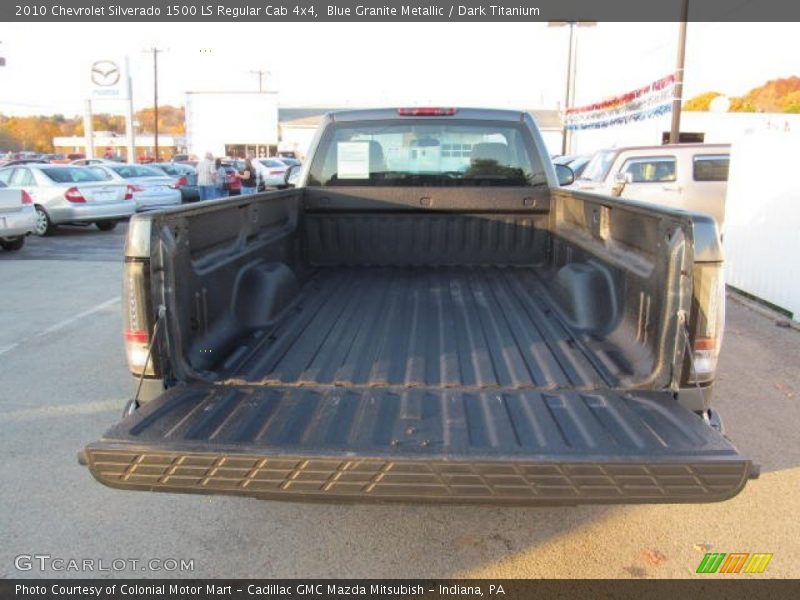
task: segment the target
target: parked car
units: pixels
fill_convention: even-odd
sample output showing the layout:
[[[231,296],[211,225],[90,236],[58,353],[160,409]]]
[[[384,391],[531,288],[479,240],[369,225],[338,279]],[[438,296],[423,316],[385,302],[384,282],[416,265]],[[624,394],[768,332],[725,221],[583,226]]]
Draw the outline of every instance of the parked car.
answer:
[[[2,166],[7,167],[19,165],[36,164],[50,164],[49,161],[43,159],[37,158],[22,158],[20,159],[13,159],[5,162]]]
[[[557,165],[560,164],[569,167],[572,171],[575,179],[579,178],[592,157],[591,153],[583,155],[570,155],[558,156],[553,159],[553,163]]]
[[[475,109],[416,108],[343,111],[324,116],[308,157],[308,169],[295,169],[297,188],[137,215],[127,232],[122,308],[125,351],[136,392],[122,420],[84,450],[80,458],[98,481],[116,489],[230,495],[278,500],[508,504],[663,503],[714,502],[734,497],[759,470],[725,436],[711,395],[724,324],[724,260],[714,220],[706,215],[567,189],[571,171],[553,165],[534,119],[528,112]],[[447,156],[419,148],[446,147]]]
[[[276,159],[290,167],[293,166],[301,166],[302,162],[298,159],[292,157],[284,156],[279,155]]]
[[[234,161],[222,161],[222,165],[226,172],[227,177],[228,195],[231,196],[236,196],[241,194],[241,180],[236,176],[239,170],[236,166]],[[241,161],[242,167],[244,166],[244,161]]]
[[[267,158],[265,159],[257,159],[260,164],[265,168],[259,170],[259,176],[264,187],[281,188],[285,186],[285,175],[289,165],[281,159],[273,158]],[[242,170],[244,166],[244,161],[236,161],[241,163],[241,167],[237,166],[238,170]]]
[[[36,226],[36,215],[31,196],[25,190],[15,189],[9,189],[5,183],[0,182],[0,248],[9,251],[15,251],[23,248],[25,237],[34,231]]]
[[[171,162],[179,162],[188,161],[190,158],[188,154],[176,154],[171,157]]]
[[[104,180],[130,184],[137,211],[149,210],[159,208],[180,205],[182,196],[175,179],[167,175],[158,169],[149,166],[122,164],[100,164],[82,167],[96,174]]]
[[[664,206],[709,214],[716,219],[720,232],[724,232],[725,199],[727,188],[730,148],[728,144],[679,144],[655,146],[627,147],[598,151],[593,157],[573,187],[580,190],[612,195]]]
[[[42,158],[48,162],[52,164],[69,164],[70,160],[65,154],[61,153],[51,153],[49,154],[45,154]]]
[[[200,193],[197,184],[197,174],[194,168],[190,166],[176,162],[152,163],[147,166],[157,169],[163,172],[174,180],[177,187],[181,193],[182,202],[192,202],[199,201],[200,197]]]
[[[120,162],[118,161],[102,158],[93,158],[91,159],[83,158],[71,160],[70,164],[76,166],[84,166],[102,164],[120,164]]]
[[[69,165],[27,164],[0,168],[0,180],[10,188],[25,191],[32,199],[36,215],[36,226],[34,232],[38,235],[48,235],[53,233],[58,224],[95,224],[101,231],[109,231],[116,226],[117,221],[126,219],[136,211],[131,186],[120,183],[106,181],[85,167],[76,167]]]

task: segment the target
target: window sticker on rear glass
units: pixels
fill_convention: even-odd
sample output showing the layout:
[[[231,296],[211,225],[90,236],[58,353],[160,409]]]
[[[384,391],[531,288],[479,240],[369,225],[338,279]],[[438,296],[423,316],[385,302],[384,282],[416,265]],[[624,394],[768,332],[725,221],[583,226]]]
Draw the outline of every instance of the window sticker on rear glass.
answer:
[[[338,179],[369,179],[369,142],[338,142],[337,147],[337,173]]]

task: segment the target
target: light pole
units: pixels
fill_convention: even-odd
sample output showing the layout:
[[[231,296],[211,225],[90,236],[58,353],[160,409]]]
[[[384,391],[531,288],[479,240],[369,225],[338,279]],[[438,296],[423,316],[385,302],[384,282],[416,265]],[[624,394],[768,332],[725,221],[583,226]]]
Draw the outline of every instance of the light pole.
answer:
[[[573,106],[574,102],[576,73],[577,53],[577,37],[575,33],[575,27],[591,27],[596,26],[596,22],[588,21],[549,21],[547,27],[560,27],[568,25],[570,29],[569,40],[567,68],[566,87],[563,113],[562,142],[562,155],[566,155],[571,150],[571,132],[567,129],[566,120],[567,110]]]
[[[672,114],[671,127],[669,139],[670,144],[675,144],[679,143],[680,126],[684,69],[685,57],[686,37],[688,14],[688,0],[683,0],[681,8],[681,19],[679,31],[677,59],[675,75],[674,91],[672,105]]]

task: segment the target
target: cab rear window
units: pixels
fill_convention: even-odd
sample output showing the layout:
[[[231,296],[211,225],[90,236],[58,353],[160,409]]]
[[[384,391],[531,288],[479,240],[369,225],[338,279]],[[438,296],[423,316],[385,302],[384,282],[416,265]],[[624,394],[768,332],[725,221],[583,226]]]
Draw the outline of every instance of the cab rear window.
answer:
[[[310,169],[308,184],[314,186],[530,186],[546,184],[544,168],[535,152],[529,150],[533,143],[523,126],[516,123],[473,120],[439,119],[423,118],[398,121],[376,121],[332,124],[328,127]]]

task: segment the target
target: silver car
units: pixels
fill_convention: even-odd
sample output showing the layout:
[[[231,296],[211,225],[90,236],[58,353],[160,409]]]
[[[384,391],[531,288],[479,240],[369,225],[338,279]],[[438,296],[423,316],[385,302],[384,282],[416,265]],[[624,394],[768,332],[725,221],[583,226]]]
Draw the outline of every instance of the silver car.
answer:
[[[263,166],[258,170],[260,178],[266,187],[283,187],[285,184],[285,175],[288,165],[277,158],[264,158],[257,161]],[[242,169],[244,164],[242,160]]]
[[[25,191],[12,189],[8,189],[4,183],[0,183],[0,247],[8,251],[20,250],[24,244],[25,237],[34,231],[36,224],[36,215],[31,197]]]
[[[148,166],[128,164],[95,164],[83,168],[110,182],[126,183],[131,186],[137,211],[141,211],[180,205],[182,196],[175,178],[168,176],[162,171]]]
[[[136,208],[130,186],[121,183],[105,181],[84,167],[77,167],[66,165],[30,164],[0,168],[0,180],[10,188],[25,191],[32,200],[36,215],[35,234],[40,235],[52,234],[58,224],[73,223],[93,223],[102,231],[112,230],[118,221],[126,219],[134,213]]]
[[[68,164],[76,166],[84,166],[102,164],[118,164],[120,162],[102,158],[84,158],[80,159],[73,160]]]

